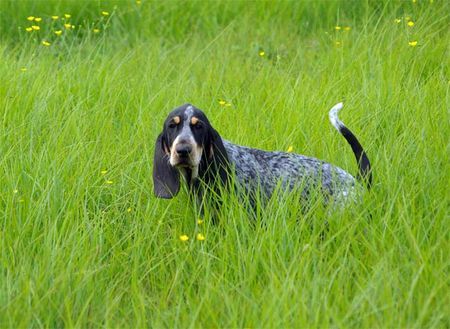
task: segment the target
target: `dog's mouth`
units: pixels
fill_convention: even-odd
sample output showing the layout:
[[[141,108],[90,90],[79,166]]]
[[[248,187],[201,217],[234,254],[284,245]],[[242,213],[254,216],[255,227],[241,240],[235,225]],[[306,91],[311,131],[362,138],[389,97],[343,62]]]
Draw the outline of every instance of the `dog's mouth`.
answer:
[[[175,164],[173,166],[176,168],[191,168],[195,166],[191,161],[190,159],[177,159]]]
[[[192,169],[198,167],[200,161],[200,157],[193,154],[190,155],[185,157],[182,157],[175,155],[170,159],[170,163],[174,168],[181,169],[181,168],[188,169]]]

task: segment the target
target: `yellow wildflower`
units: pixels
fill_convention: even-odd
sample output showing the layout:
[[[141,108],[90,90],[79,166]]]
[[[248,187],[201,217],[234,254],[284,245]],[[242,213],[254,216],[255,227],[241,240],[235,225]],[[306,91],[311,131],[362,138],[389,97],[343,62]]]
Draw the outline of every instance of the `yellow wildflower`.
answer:
[[[413,47],[417,46],[418,42],[416,41],[411,41],[407,43],[409,44],[409,46]]]
[[[186,235],[182,235],[178,238],[183,242],[185,242],[189,240],[189,237]]]
[[[293,150],[293,146],[289,146],[287,150],[288,153],[291,153]]]
[[[112,180],[106,180],[106,184],[109,184],[110,185],[114,183]]]
[[[219,100],[219,104],[222,106],[224,106],[226,103],[226,101],[224,100]]]
[[[351,29],[351,27],[347,26],[345,28],[344,26],[344,31],[350,31]]]
[[[103,169],[102,171],[101,169],[101,174],[104,175],[109,171],[105,169]]]
[[[28,31],[26,32],[30,32],[34,29],[32,27],[28,27],[24,30]]]
[[[341,26],[335,26],[335,30],[341,30]]]
[[[59,18],[59,16],[55,15],[54,15],[50,17],[54,20],[58,20]]]
[[[105,11],[103,11],[100,13],[104,16],[109,16],[109,12]]]
[[[203,224],[204,220],[200,219],[198,219],[197,222],[198,226],[199,225]]]
[[[128,214],[129,213],[133,210],[132,209],[131,207],[127,209]]]
[[[46,46],[47,47],[51,45],[52,44],[46,41],[42,41],[42,45]]]
[[[36,30],[40,30],[40,27],[35,25],[34,25],[31,27],[32,29],[38,31]]]
[[[410,27],[412,27],[416,24],[412,21],[410,21],[406,24]]]
[[[339,41],[335,41],[335,45],[338,47],[339,47],[343,44]]]
[[[93,31],[93,33],[99,33],[100,31],[100,29],[94,28]]]
[[[136,4],[139,5],[141,5],[141,0],[136,0]]]
[[[259,55],[260,57],[264,57],[265,56],[265,52],[263,51],[259,51]]]
[[[71,15],[69,14],[64,14],[64,17],[68,19],[69,18],[71,18]]]
[[[28,17],[27,18],[28,21],[33,21],[35,17],[34,16],[30,16]]]
[[[199,233],[198,233],[196,237],[197,240],[199,241],[203,241],[205,240],[205,236],[203,234]]]
[[[398,24],[402,21],[401,20],[400,18],[397,18],[393,21],[396,21],[394,22]]]
[[[62,30],[58,30],[53,32],[58,36],[60,36],[62,34]]]
[[[66,29],[70,29],[72,25],[69,23],[65,23],[64,26]]]
[[[42,21],[42,18],[38,17],[36,17],[35,16],[34,21],[38,22]]]

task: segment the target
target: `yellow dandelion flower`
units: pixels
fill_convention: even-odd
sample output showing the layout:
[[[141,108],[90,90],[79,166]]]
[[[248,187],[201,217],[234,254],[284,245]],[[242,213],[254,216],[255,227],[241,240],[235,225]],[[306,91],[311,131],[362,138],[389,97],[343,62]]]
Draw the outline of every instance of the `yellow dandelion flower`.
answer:
[[[224,106],[226,103],[226,101],[224,100],[219,100],[219,104],[222,106]]]
[[[180,235],[180,238],[179,236],[180,241],[185,242],[189,240],[189,237],[186,235]]]
[[[401,20],[400,18],[397,18],[393,21],[396,21],[394,22],[398,24],[402,21]]]
[[[32,28],[32,29],[37,31],[41,29],[39,28],[41,27],[34,25],[30,27]]]
[[[136,4],[139,5],[141,5],[141,0],[136,0]]]
[[[265,56],[265,52],[264,51],[260,51],[259,54],[260,57],[264,57]]]
[[[26,20],[31,21],[32,21],[36,18],[34,16],[30,16],[26,18],[28,19]]]
[[[289,146],[287,150],[288,153],[291,153],[293,150],[293,146]]]
[[[110,185],[114,183],[112,180],[106,180],[106,184],[109,184]]]
[[[204,220],[200,219],[198,219],[197,222],[198,225],[200,225],[204,223]]]
[[[347,26],[345,28],[344,26],[344,31],[350,31],[351,29],[351,27]]]
[[[27,68],[23,67],[20,69],[22,72],[26,72],[27,70]],[[17,193],[18,191],[19,190],[14,190],[14,193]]]
[[[411,41],[407,43],[409,44],[409,46],[413,47],[417,46],[418,42],[416,41]]]
[[[29,32],[33,31],[33,28],[32,27],[28,27],[25,29],[28,33]]]
[[[66,29],[69,29],[73,26],[69,23],[65,23],[64,26]]]
[[[99,33],[100,31],[100,29],[94,28],[93,31],[93,33]]]
[[[196,237],[197,240],[199,241],[203,241],[205,240],[205,236],[203,234],[199,233],[198,233]]]
[[[105,169],[103,169],[102,171],[101,169],[101,174],[104,175],[109,171]]]
[[[42,41],[42,45],[46,46],[47,47],[51,45],[52,44],[46,41]]]
[[[105,11],[103,11],[100,13],[104,16],[109,16],[109,12]]]
[[[131,207],[127,209],[128,214],[129,213],[133,210],[132,209]]]
[[[71,18],[71,15],[69,14],[64,14],[64,17],[68,19],[69,18]]]
[[[335,26],[335,30],[339,30],[337,31],[341,30],[341,26]]]
[[[338,47],[340,47],[342,45],[341,41],[335,41],[335,45]]]
[[[412,21],[410,21],[406,24],[410,27],[412,27],[416,24]]]
[[[412,3],[416,3],[418,1],[416,0],[412,0]]]
[[[42,20],[42,18],[40,17],[36,17],[35,16],[34,21],[39,22],[43,21]]]
[[[62,34],[62,30],[56,30],[58,31],[54,31],[55,35],[60,36]]]
[[[56,15],[52,15],[51,18],[54,20],[58,20],[59,18],[60,17]]]

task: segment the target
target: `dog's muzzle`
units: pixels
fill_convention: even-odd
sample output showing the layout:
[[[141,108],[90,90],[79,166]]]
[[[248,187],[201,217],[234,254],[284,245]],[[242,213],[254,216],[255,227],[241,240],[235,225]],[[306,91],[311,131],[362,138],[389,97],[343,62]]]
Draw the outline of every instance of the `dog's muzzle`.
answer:
[[[191,145],[187,144],[183,144],[179,143],[181,144],[176,145],[174,152],[175,155],[174,159],[175,158],[174,164],[175,166],[190,167],[196,165],[192,163],[192,161],[191,157],[193,148]]]
[[[174,167],[188,167],[192,168],[198,166],[200,161],[202,151],[200,147],[196,145],[196,143],[190,140],[186,140],[180,139],[182,140],[176,140],[173,144],[170,159],[170,164]]]

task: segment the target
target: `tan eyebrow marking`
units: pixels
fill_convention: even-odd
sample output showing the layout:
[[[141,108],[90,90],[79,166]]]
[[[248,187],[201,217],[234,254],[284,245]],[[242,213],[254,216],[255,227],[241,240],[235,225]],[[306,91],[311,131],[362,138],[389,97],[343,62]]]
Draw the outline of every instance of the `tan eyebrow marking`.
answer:
[[[191,120],[191,124],[194,125],[198,123],[199,119],[196,117],[192,117]]]
[[[173,120],[175,124],[179,124],[181,120],[179,116],[175,116],[173,119]]]

